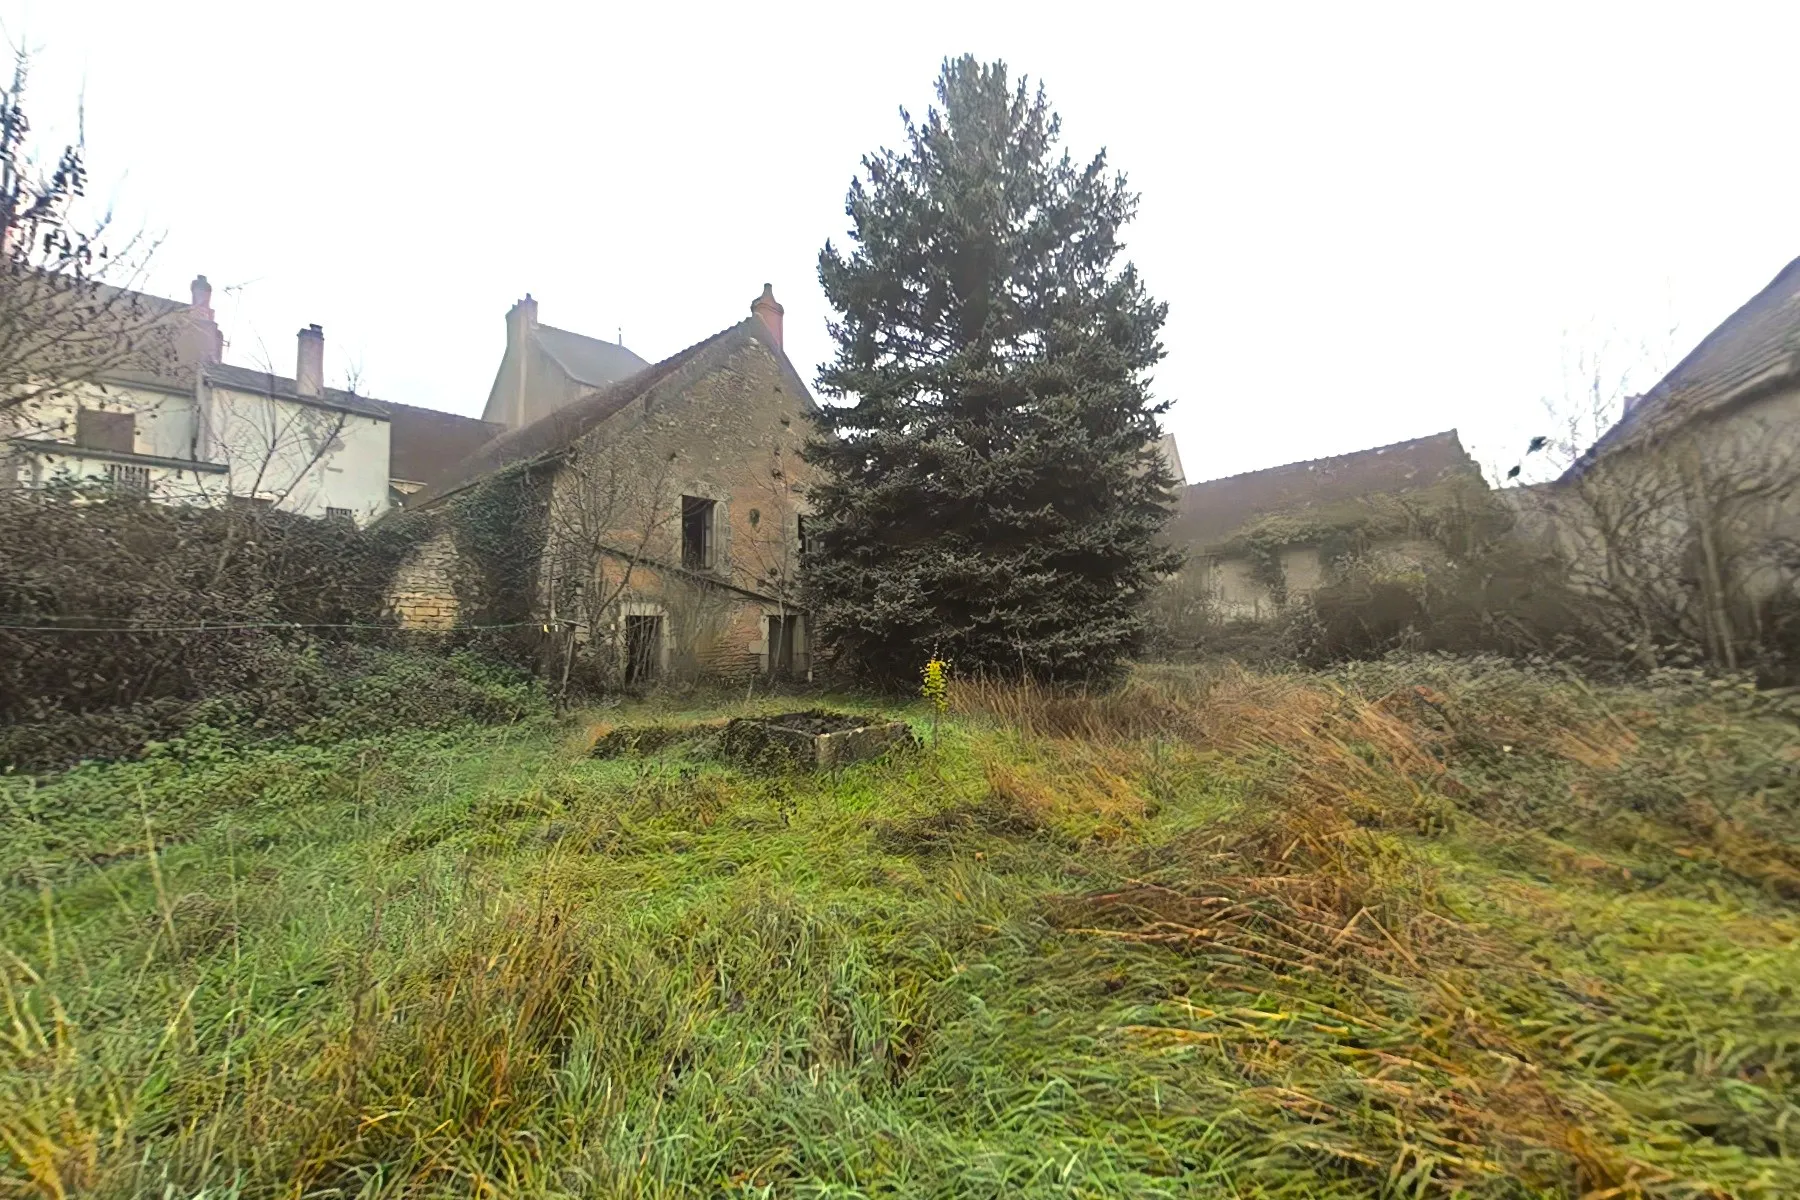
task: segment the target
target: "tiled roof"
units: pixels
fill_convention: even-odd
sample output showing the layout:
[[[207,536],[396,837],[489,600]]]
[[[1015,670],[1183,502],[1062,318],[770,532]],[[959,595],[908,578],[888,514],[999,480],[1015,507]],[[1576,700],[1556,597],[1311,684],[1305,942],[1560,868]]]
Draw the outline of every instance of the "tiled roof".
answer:
[[[378,402],[341,389],[325,388],[319,396],[303,396],[298,392],[295,380],[260,370],[225,364],[209,364],[204,367],[204,376],[209,382],[239,391],[289,400],[376,418],[387,418],[387,408]]]
[[[724,353],[752,338],[770,345],[770,336],[760,319],[752,317],[623,380],[590,393],[532,423],[492,439],[459,464],[439,482],[407,500],[408,509],[424,508],[506,467],[543,458],[572,444],[686,367],[719,360]]]
[[[385,403],[390,419],[390,478],[430,486],[440,481],[460,462],[485,444],[505,431],[505,426],[470,417],[409,405]]]
[[[593,386],[603,386],[625,380],[651,365],[621,344],[608,342],[548,326],[537,326],[531,331],[538,343],[573,380]]]
[[[1800,371],[1800,258],[1791,262],[1766,286],[1718,326],[1650,390],[1633,403],[1617,424],[1607,431],[1570,471],[1572,475],[1601,455],[1757,393],[1762,387],[1793,379]]]
[[[1414,440],[1323,459],[1306,461],[1194,484],[1183,489],[1179,511],[1169,529],[1175,539],[1193,546],[1215,543],[1240,530],[1255,518],[1383,494],[1401,493],[1426,488],[1460,474],[1480,474],[1453,430]]]

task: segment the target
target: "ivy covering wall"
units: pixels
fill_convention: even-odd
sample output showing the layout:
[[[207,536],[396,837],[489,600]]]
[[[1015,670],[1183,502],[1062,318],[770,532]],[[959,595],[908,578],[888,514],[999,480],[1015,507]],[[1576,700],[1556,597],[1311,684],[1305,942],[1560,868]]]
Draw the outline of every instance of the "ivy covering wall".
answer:
[[[449,631],[454,642],[505,662],[526,666],[537,658],[542,643],[540,580],[547,535],[549,466],[540,464],[523,464],[497,473],[427,511],[395,513],[377,526],[387,537],[416,550],[446,534],[455,552],[445,581],[451,593],[446,607],[456,615]]]
[[[1315,508],[1289,510],[1258,518],[1203,551],[1216,558],[1247,560],[1251,579],[1268,590],[1277,604],[1286,604],[1289,586],[1284,565],[1285,554],[1300,549],[1315,550],[1328,579],[1340,574],[1348,563],[1385,545],[1406,541],[1432,542],[1452,561],[1470,557],[1505,533],[1511,519],[1478,477],[1460,478],[1414,492],[1378,494]]]

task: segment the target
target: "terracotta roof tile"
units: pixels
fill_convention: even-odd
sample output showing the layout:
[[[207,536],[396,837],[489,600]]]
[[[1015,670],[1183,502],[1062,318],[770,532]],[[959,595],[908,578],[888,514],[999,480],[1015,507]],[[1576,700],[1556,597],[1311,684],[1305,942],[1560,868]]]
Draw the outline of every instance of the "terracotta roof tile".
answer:
[[[505,426],[469,417],[416,406],[388,403],[386,407],[390,417],[390,478],[431,486],[447,476],[451,469],[486,443],[504,432]]]

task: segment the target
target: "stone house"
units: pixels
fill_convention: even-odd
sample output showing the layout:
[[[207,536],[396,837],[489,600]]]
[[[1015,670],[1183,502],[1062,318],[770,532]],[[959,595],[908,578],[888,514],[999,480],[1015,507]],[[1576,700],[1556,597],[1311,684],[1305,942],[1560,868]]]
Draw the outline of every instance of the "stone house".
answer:
[[[188,304],[142,293],[126,293],[139,326],[110,336],[106,330],[85,330],[104,366],[44,391],[27,407],[4,414],[0,486],[45,487],[59,480],[102,484],[169,503],[264,505],[311,516],[373,521],[388,509],[392,495],[423,486],[500,430],[480,421],[408,406],[390,405],[324,383],[324,332],[316,323],[298,332],[293,376],[224,362],[226,343],[211,307],[211,287],[204,276],[194,279]],[[112,357],[107,343],[140,343],[142,352]]]
[[[1627,401],[1623,415],[1554,483],[1501,492],[1520,516],[1520,525],[1568,563],[1576,585],[1630,607],[1642,607],[1645,625],[1671,619],[1708,647],[1718,662],[1735,663],[1739,647],[1761,642],[1771,606],[1799,604],[1800,558],[1800,263],[1797,259],[1713,330],[1650,390]]]
[[[664,360],[607,383],[577,389],[568,381],[629,365],[621,346],[562,373],[534,392],[537,369],[567,359],[579,336],[554,330],[547,340],[528,299],[509,314],[509,340],[487,416],[526,419],[474,451],[437,483],[408,499],[408,520],[429,522],[428,533],[403,564],[394,581],[393,605],[405,627],[441,630],[481,623],[471,608],[483,573],[474,525],[492,521],[497,496],[512,497],[498,521],[509,534],[501,553],[529,545],[530,571],[497,574],[530,576],[521,611],[569,643],[565,659],[580,653],[609,676],[636,684],[661,675],[798,674],[810,670],[809,630],[794,601],[797,570],[804,550],[805,486],[812,472],[800,458],[815,402],[783,350],[782,310],[767,285],[746,319]]]
[[[1410,441],[1188,485],[1180,490],[1178,511],[1168,527],[1171,539],[1190,554],[1189,572],[1223,619],[1256,619],[1277,615],[1288,601],[1329,582],[1336,567],[1350,556],[1377,563],[1386,571],[1402,571],[1436,561],[1443,553],[1431,536],[1446,504],[1462,503],[1466,493],[1486,491],[1478,469],[1453,430]]]

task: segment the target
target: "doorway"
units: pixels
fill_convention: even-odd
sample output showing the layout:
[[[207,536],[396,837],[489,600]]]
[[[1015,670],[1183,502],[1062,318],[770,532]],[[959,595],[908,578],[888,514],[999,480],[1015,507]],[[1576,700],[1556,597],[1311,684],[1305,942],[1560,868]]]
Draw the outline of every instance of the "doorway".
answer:
[[[625,666],[625,683],[629,686],[641,685],[653,681],[660,672],[663,641],[663,617],[659,615],[627,615],[624,620],[626,661]]]
[[[794,674],[795,645],[798,636],[799,615],[772,615],[767,617],[768,672],[773,676],[785,678]]]

